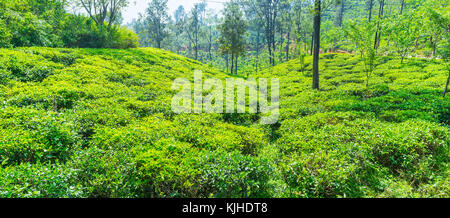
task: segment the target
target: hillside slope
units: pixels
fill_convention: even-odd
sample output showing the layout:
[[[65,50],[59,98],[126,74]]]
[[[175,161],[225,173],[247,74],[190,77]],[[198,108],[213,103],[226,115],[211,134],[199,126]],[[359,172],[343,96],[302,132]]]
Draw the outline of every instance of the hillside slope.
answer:
[[[323,54],[320,63],[320,91],[312,91],[312,57],[307,57],[303,64],[297,59],[254,75],[258,77],[278,77],[280,81],[281,124],[277,131],[275,146],[271,147],[267,153],[271,159],[278,160],[278,178],[286,186],[288,191],[280,196],[299,197],[365,197],[369,196],[382,197],[448,197],[450,193],[449,161],[450,135],[450,99],[441,97],[448,72],[443,61],[415,58],[406,60],[403,65],[398,57],[381,57],[373,74],[369,79],[369,88],[366,87],[366,74],[359,56],[346,54]]]
[[[1,73],[0,98],[1,105],[0,118],[0,197],[159,197],[192,196],[199,197],[224,196],[267,195],[264,184],[268,180],[264,170],[268,164],[246,154],[254,154],[256,147],[265,143],[264,131],[258,127],[239,126],[226,123],[223,115],[174,115],[171,109],[171,98],[175,92],[171,90],[172,81],[179,76],[193,80],[193,70],[202,70],[204,77],[224,78],[226,75],[199,63],[163,50],[151,49],[133,49],[127,50],[23,48],[12,50],[0,49],[0,69]]]
[[[193,70],[203,70],[203,76],[224,79],[226,75],[210,67],[166,51],[154,49],[109,50],[105,49],[75,49],[19,48],[12,50],[0,49],[0,197],[336,197],[401,196],[410,197],[449,197],[449,100],[440,96],[445,70],[440,62],[412,59],[401,65],[398,60],[387,57],[378,68],[370,82],[370,88],[365,88],[359,58],[351,55],[326,55],[322,57],[321,92],[311,91],[310,59],[306,59],[306,70],[302,73],[300,64],[295,60],[254,75],[258,77],[280,77],[281,107],[281,119],[278,125],[260,126],[255,114],[174,114],[171,110],[172,82],[175,78],[184,77],[193,80]]]

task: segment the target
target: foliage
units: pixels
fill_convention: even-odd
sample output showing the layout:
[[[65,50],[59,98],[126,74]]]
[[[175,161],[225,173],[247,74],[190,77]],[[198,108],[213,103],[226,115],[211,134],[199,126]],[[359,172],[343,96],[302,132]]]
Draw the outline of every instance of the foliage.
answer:
[[[88,15],[89,15],[90,19],[94,21],[96,25],[99,29],[103,30],[104,25],[107,23],[107,29],[109,30],[113,25],[117,23],[117,21],[121,15],[121,10],[127,6],[128,6],[129,2],[128,0],[74,0],[73,3],[80,8],[83,8]]]
[[[231,69],[231,73],[237,73],[238,63],[237,65],[237,60],[243,52],[245,48],[245,40],[244,35],[246,31],[247,25],[246,21],[244,19],[243,14],[241,10],[236,2],[229,2],[225,10],[225,16],[223,21],[218,28],[222,38],[219,38],[220,45],[220,49],[222,53],[227,55],[231,55],[232,66]]]
[[[10,47],[10,43],[12,36],[12,35],[8,29],[4,21],[2,20],[0,20],[0,47]]]
[[[66,6],[65,1],[56,0],[48,1],[23,0],[19,1],[1,0],[0,5],[5,5],[0,8],[0,47],[25,47],[34,46],[57,47],[74,47],[113,48],[129,48],[138,46],[138,39],[136,34],[125,27],[119,27],[114,23],[109,25],[108,29],[95,25],[91,19],[81,15],[73,15],[66,12],[64,7]]]
[[[312,58],[307,56],[303,64],[300,60],[294,60],[256,74],[259,77],[280,77],[281,102],[281,125],[274,135],[276,147],[267,146],[272,152],[267,155],[277,162],[277,170],[280,174],[278,183],[285,184],[286,191],[274,196],[283,197],[401,197],[439,197],[448,196],[448,191],[444,184],[448,177],[447,173],[450,141],[448,128],[449,122],[449,100],[440,95],[442,82],[447,76],[447,70],[442,60],[432,60],[412,58],[402,65],[400,58],[390,57],[380,57],[378,66],[374,71],[370,88],[364,85],[365,79],[359,55],[325,54],[320,58],[323,65],[322,78],[324,90],[318,93],[310,90],[311,75],[298,73],[305,63],[309,71],[311,68]]]
[[[320,92],[310,91],[311,75],[298,73],[303,66],[298,59],[254,75],[258,77],[280,77],[281,101],[281,119],[279,125],[265,126],[257,125],[258,115],[244,114],[174,114],[170,108],[173,92],[170,88],[174,78],[183,77],[193,81],[192,70],[201,69],[205,77],[224,79],[229,76],[206,65],[163,50],[147,48],[119,50],[109,49],[56,49],[35,47],[0,50],[0,176],[0,197],[387,197],[448,197],[449,115],[448,99],[440,96],[441,82],[447,75],[441,60],[410,59],[402,65],[399,58],[383,57],[374,72],[371,86],[365,88],[360,56],[337,54],[322,54],[321,62],[326,70],[321,74],[325,90]],[[307,56],[303,64],[307,71],[311,68],[312,58]]]
[[[376,50],[373,46],[374,44],[374,40],[376,30],[375,29],[376,27],[374,23],[370,23],[365,20],[358,24],[355,22],[349,22],[349,30],[344,31],[349,38],[353,41],[361,55],[364,65],[364,70],[366,74],[366,86],[369,87],[369,79],[373,72],[376,65],[376,61],[377,57]]]
[[[442,97],[442,85],[450,74],[448,60],[448,1],[432,0],[382,4],[386,1],[372,1],[368,6],[360,0],[322,1],[322,25],[316,25],[316,30],[322,29],[321,37],[311,38],[313,30],[314,2],[301,0],[233,1],[226,6],[222,24],[216,12],[207,9],[206,2],[195,4],[189,13],[181,7],[176,11],[174,23],[167,14],[165,1],[152,1],[160,4],[150,10],[152,25],[143,17],[131,24],[138,35],[126,27],[120,26],[121,10],[129,2],[124,0],[78,1],[90,16],[68,14],[65,9],[67,1],[0,0],[0,46],[5,48],[0,49],[0,197],[48,198],[83,197],[125,198],[130,197],[329,197],[449,197],[450,117],[449,97]],[[204,78],[241,78],[243,75],[228,75],[212,66],[228,70],[230,58],[234,70],[239,65],[247,77],[280,79],[280,120],[274,125],[259,125],[260,114],[175,114],[171,108],[171,101],[175,91],[170,89],[175,78],[185,78],[193,82],[193,70],[202,70]],[[311,90],[313,58],[307,55],[313,43],[323,41],[321,50],[316,46],[315,77],[320,76],[321,90]],[[136,48],[140,43],[169,49],[197,60],[193,60],[165,50],[150,48]]]
[[[167,13],[168,9],[167,4],[167,0],[152,0],[147,9],[147,16],[145,19],[144,17],[146,26],[144,27],[149,36],[150,40],[154,42],[153,45],[158,48],[161,48],[161,42],[168,36],[167,29],[168,16]]]
[[[422,18],[411,15],[408,16],[400,15],[390,19],[385,23],[388,25],[387,29],[388,29],[387,33],[397,49],[398,54],[402,59],[402,64],[404,59],[408,55],[414,44],[416,39],[420,36],[420,30],[423,26]]]

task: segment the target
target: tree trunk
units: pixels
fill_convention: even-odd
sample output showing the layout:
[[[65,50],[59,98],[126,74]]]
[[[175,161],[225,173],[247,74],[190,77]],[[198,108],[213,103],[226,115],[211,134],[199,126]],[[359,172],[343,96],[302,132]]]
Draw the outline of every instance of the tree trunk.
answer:
[[[198,60],[198,47],[197,43],[194,47],[195,51],[195,60]]]
[[[240,56],[236,55],[236,56],[235,60],[236,58],[235,63],[235,73],[237,76],[238,72],[238,57]]]
[[[403,13],[404,8],[405,4],[405,0],[402,0],[401,2],[401,6],[400,15],[404,14]]]
[[[235,73],[234,72],[234,55],[232,52],[231,57],[231,63],[232,61],[231,66],[231,74]]]
[[[276,62],[275,58],[276,42],[276,30],[275,28],[277,16],[277,8],[275,7],[273,8],[272,25],[272,39],[274,54],[272,66],[275,66]]]
[[[436,46],[437,48],[436,43],[433,43],[433,54],[432,52],[433,57],[436,56]]]
[[[314,43],[314,33],[313,33],[311,38],[311,42],[310,55],[313,55]]]
[[[436,42],[438,40],[433,40],[433,36],[431,36],[430,41],[433,49],[432,56],[433,58],[436,54],[436,45],[437,47]]]
[[[268,44],[269,58],[269,64],[273,64],[272,48],[271,47],[272,43],[271,42]]]
[[[272,66],[275,66],[276,62],[276,48],[277,50],[276,44],[275,33],[276,35],[275,30],[275,25],[273,28],[273,32],[271,37],[272,45],[273,52],[272,55],[273,55],[272,59],[273,63],[272,61]]]
[[[197,23],[195,30],[195,60],[198,60],[198,32],[199,30],[198,25]]]
[[[227,54],[225,55],[226,63],[226,71],[228,74],[229,70],[229,55]]]
[[[340,8],[336,22],[336,26],[341,27],[343,22],[343,18],[345,9],[345,0],[341,0],[340,7]]]
[[[450,69],[449,71],[449,75],[447,79],[446,85],[443,93],[443,97],[445,97],[447,92],[450,81]]]
[[[307,44],[306,39],[307,41],[307,35],[305,30],[304,35],[304,41],[305,39],[304,46],[304,51],[307,55],[308,49],[307,48]]]
[[[212,50],[211,52],[212,48],[212,26],[210,26],[209,33],[209,44],[208,49],[209,57],[209,61],[212,61]]]
[[[255,65],[256,71],[254,72],[258,72],[259,59],[259,55],[260,41],[260,28],[258,24],[257,34],[256,47],[256,64],[255,62],[256,67]]]
[[[314,47],[313,68],[313,89],[319,89],[319,62],[320,42],[320,38],[321,18],[321,0],[315,0],[314,21]]]
[[[290,31],[288,31],[287,39],[286,52],[286,61],[289,61],[289,56],[290,42]]]
[[[272,55],[272,46],[271,48],[272,44],[271,39],[270,27],[266,27],[266,37],[267,45],[269,56],[269,63],[271,64],[273,63],[272,58],[273,58]],[[267,25],[270,26],[270,24]]]
[[[274,39],[274,26],[273,21],[274,23],[272,12],[269,8],[265,13],[266,22],[265,26],[265,30],[267,46],[268,51],[269,55],[269,63],[272,65],[274,65],[274,57],[273,53],[275,52]]]
[[[283,61],[283,58],[284,54],[283,56],[284,46],[285,40],[283,36],[283,33],[280,29],[280,41],[281,39],[280,44],[280,63],[284,62]]]
[[[380,23],[384,13],[384,8],[385,0],[381,0],[380,3],[380,5],[378,17],[377,31],[376,32],[374,45],[374,49],[378,49],[378,48],[380,44],[381,37],[380,28]]]
[[[373,0],[370,0],[369,3],[369,14],[368,21],[370,24],[372,16],[373,4]]]
[[[415,41],[415,45],[414,52],[416,52],[418,48],[418,44],[419,40],[420,37],[417,37]]]

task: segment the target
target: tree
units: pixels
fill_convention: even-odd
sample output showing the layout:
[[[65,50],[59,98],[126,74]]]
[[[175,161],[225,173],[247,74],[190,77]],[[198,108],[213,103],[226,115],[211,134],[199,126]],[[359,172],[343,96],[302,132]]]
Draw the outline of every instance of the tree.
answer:
[[[133,19],[133,20],[130,25],[135,32],[136,32],[139,37],[139,39],[140,45],[145,47],[150,46],[150,42],[151,40],[148,33],[147,28],[146,30],[147,22],[146,17],[141,13],[139,13],[137,19]]]
[[[312,88],[318,90],[319,88],[319,63],[320,43],[320,38],[321,18],[321,0],[315,0],[314,9],[314,39],[313,70],[313,83]]]
[[[448,91],[448,87],[450,82],[450,65],[449,63],[450,59],[448,54],[447,54],[444,59],[445,65],[446,63],[446,68],[448,72],[448,75],[444,90],[443,95],[444,99]]]
[[[278,28],[280,35],[280,43],[279,41],[280,47],[279,51],[280,53],[280,61],[284,60],[283,59],[283,48],[285,51],[285,57],[287,62],[289,59],[289,53],[291,41],[292,23],[292,21],[293,17],[291,12],[292,6],[292,2],[289,0],[281,0],[279,8],[279,12],[280,14],[278,24]],[[283,47],[285,40],[286,38],[286,44],[284,48]]]
[[[108,21],[108,30],[110,30],[112,26],[116,21],[120,17],[121,11],[124,8],[129,4],[128,0],[75,0],[75,3],[82,6],[88,14],[92,20],[96,23],[98,27],[103,27],[106,21]]]
[[[372,17],[372,12],[374,4],[374,2],[373,2],[374,0],[369,0],[368,5],[368,9],[369,13],[368,17],[368,21],[370,24]]]
[[[248,39],[248,43],[250,46],[250,52],[253,59],[254,67],[256,73],[259,70],[260,64],[260,58],[262,51],[264,47],[264,28],[263,30],[264,23],[257,11],[255,11],[253,7],[250,7],[248,1],[240,1],[245,14],[245,16],[248,22],[248,31],[249,35]]]
[[[379,10],[378,15],[377,30],[375,36],[374,47],[376,50],[380,46],[381,34],[381,23],[383,18],[384,12],[385,0],[379,0]]]
[[[231,73],[238,74],[238,59],[240,55],[244,52],[245,48],[245,35],[247,28],[247,24],[245,20],[242,12],[239,6],[236,2],[232,1],[227,4],[224,10],[224,18],[222,23],[218,27],[221,37],[219,38],[220,48],[223,53],[231,55],[232,64],[231,69]]]
[[[199,41],[200,23],[200,11],[199,4],[195,4],[191,11],[191,16],[188,25],[185,25],[185,30],[187,34],[188,38],[193,45],[195,54],[195,60],[198,60]]]
[[[450,19],[450,14],[448,13],[450,6],[448,2],[442,2],[438,0],[430,0],[423,7],[424,12],[425,22],[426,31],[428,35],[432,50],[432,56],[437,57],[439,52],[438,47],[441,42],[448,43],[449,37],[450,25],[449,27]],[[442,51],[448,50],[448,46],[446,49]]]
[[[387,32],[388,32],[391,41],[393,41],[396,48],[398,54],[401,58],[401,63],[403,63],[405,57],[407,56],[414,44],[415,40],[420,32],[423,25],[422,22],[422,18],[418,18],[413,15],[399,15],[394,17],[387,22],[388,28]]]
[[[215,45],[215,41],[217,40],[218,34],[217,27],[218,19],[219,19],[215,11],[209,11],[206,18],[205,19],[205,25],[206,31],[207,36],[205,37],[207,46],[208,56],[209,61],[212,61],[213,57],[212,51]]]
[[[401,4],[400,15],[403,15],[403,12],[406,5],[405,0],[401,0]]]
[[[161,48],[161,43],[168,35],[167,29],[167,24],[169,20],[169,17],[167,13],[168,9],[167,4],[167,0],[152,0],[149,4],[146,12],[147,14],[147,24],[146,28],[149,33],[151,39],[154,41],[157,48]]]
[[[450,82],[450,14],[448,13],[450,6],[448,1],[430,0],[424,5],[423,10],[425,11],[424,16],[426,18],[426,22],[427,32],[432,40],[433,56],[437,56],[439,53],[443,61],[448,72],[448,76],[446,81],[444,90],[443,97],[445,97],[448,91],[448,87]],[[441,49],[438,48],[441,46]],[[437,45],[441,44],[440,46]]]
[[[343,22],[343,20],[345,9],[345,0],[338,0],[337,3],[339,5],[339,9],[337,13],[336,20],[336,26],[341,27]]]
[[[186,20],[185,22],[186,15],[185,10],[183,6],[179,6],[175,12],[174,15],[175,22],[174,25],[174,32],[176,39],[175,41],[176,45],[176,52],[179,53],[180,47],[181,47],[179,38],[183,33],[184,28],[185,24]]]
[[[247,7],[249,7],[258,14],[259,19],[262,21],[264,28],[264,32],[266,41],[266,45],[268,50],[269,56],[269,63],[273,66],[275,66],[275,58],[276,42],[275,38],[276,28],[276,23],[278,16],[279,11],[278,10],[281,0],[245,0],[244,3]]]
[[[353,21],[349,23],[348,28],[344,29],[344,31],[348,37],[352,40],[359,52],[360,52],[361,58],[364,64],[364,69],[366,76],[366,87],[368,87],[370,78],[375,68],[376,60],[376,51],[373,46],[374,40],[374,35],[376,31],[376,27],[374,23],[370,23],[365,19],[358,23]]]
[[[298,1],[294,1],[293,11],[294,15],[294,31],[295,33],[297,38],[296,43],[296,47],[300,47],[303,42],[304,49],[303,49],[305,53],[308,53],[308,48],[306,47],[310,44],[312,45],[313,42],[312,37],[313,39],[313,28],[312,24],[313,19],[309,14],[310,9],[309,7],[309,3],[302,0],[296,0]],[[311,46],[311,50],[310,54],[312,55],[312,51],[313,47],[314,46]],[[301,49],[297,49],[298,52]]]
[[[93,19],[82,14],[78,15],[66,12],[65,7],[69,6],[69,3],[81,5],[81,1],[55,0],[0,0],[0,47],[7,47],[11,46],[24,47],[31,46],[50,47],[115,48],[122,48],[128,46],[136,47],[138,43],[136,35],[124,27],[119,29],[118,24],[121,20],[120,11],[114,12],[105,17],[103,24],[108,24],[108,29],[97,26]],[[114,20],[109,23],[109,19]],[[112,4],[112,8],[116,7]]]

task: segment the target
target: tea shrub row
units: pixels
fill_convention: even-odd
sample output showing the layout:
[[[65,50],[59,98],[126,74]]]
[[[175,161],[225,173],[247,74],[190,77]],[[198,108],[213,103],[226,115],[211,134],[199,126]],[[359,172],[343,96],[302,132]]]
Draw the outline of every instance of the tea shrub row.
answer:
[[[447,74],[441,60],[407,59],[402,65],[397,58],[386,57],[380,62],[366,87],[362,64],[358,56],[342,54],[323,55],[321,65],[321,91],[311,91],[311,57],[305,57],[306,70],[302,72],[299,62],[294,60],[264,71],[250,74],[252,77],[279,78],[281,114],[279,124],[267,126],[258,124],[259,114],[174,114],[171,109],[171,100],[175,91],[170,89],[174,78],[183,77],[193,81],[193,70],[202,70],[204,78],[215,77],[223,80],[229,76],[211,67],[166,51],[149,48],[120,50],[100,49],[58,49],[32,48],[0,49],[0,197],[449,197],[449,100],[440,96]]]

